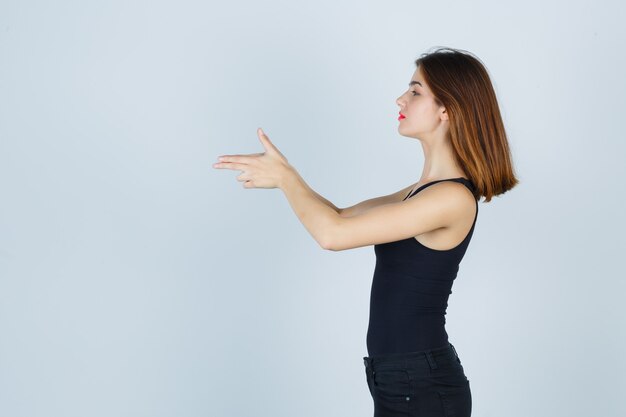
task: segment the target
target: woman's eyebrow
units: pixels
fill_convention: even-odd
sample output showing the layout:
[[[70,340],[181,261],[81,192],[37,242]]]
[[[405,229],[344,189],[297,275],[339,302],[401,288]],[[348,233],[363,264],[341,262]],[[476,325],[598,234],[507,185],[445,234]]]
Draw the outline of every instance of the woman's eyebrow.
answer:
[[[424,87],[423,86],[419,81],[411,81],[409,84],[409,86],[412,86],[416,84],[420,85],[420,87]]]

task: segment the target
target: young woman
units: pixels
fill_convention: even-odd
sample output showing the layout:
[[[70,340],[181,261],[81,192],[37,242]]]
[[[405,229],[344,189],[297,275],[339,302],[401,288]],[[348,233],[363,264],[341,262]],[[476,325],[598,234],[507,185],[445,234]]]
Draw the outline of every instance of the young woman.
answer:
[[[374,416],[470,417],[472,405],[470,386],[460,359],[445,330],[445,317],[448,298],[461,261],[472,237],[478,213],[478,199],[485,196],[485,202],[513,188],[518,182],[514,175],[510,152],[495,93],[487,71],[480,60],[466,51],[449,48],[440,48],[415,60],[416,68],[406,90],[396,101],[400,110],[398,131],[403,136],[420,140],[424,154],[424,164],[420,180],[392,194],[367,200],[346,208],[339,208],[312,190],[261,130],[256,132],[266,152],[259,154],[222,156],[213,167],[242,170],[237,179],[246,188],[280,188],[304,226],[322,248],[335,251],[374,245],[376,260],[370,298],[370,313],[367,340],[368,356],[363,357],[368,386],[374,402]]]

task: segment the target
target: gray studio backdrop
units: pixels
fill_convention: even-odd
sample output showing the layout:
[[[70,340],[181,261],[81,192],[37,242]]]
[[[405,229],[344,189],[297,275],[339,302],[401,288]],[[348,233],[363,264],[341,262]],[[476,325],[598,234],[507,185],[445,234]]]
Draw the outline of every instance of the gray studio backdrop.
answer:
[[[508,132],[520,186],[480,208],[476,229],[448,302],[447,331],[463,362],[473,393],[473,417],[626,416],[624,293],[624,109],[626,105],[623,5],[613,2],[571,1],[508,3],[495,2],[339,2],[62,1],[5,1],[0,2],[0,417],[319,416],[371,416],[373,407],[363,371],[370,288],[375,258],[372,246],[339,252],[323,251],[299,222],[280,189],[246,189],[235,179],[239,172],[211,168],[219,154],[262,152],[255,130],[260,126],[312,188],[341,207],[397,190],[419,180],[423,163],[420,142],[398,135],[396,98],[403,92],[413,72],[413,60],[434,45],[468,49],[484,61],[492,77]]]

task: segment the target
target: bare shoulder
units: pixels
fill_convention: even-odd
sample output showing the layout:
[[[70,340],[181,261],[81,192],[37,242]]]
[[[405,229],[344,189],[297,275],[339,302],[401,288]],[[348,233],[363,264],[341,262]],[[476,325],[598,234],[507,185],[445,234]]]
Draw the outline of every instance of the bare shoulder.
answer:
[[[470,189],[464,184],[454,181],[443,181],[430,185],[423,189],[417,194],[410,199],[411,200],[434,202],[436,200],[441,201],[445,201],[446,206],[450,207],[455,215],[453,219],[450,219],[452,225],[458,222],[465,223],[469,220],[473,221],[476,209],[476,200]]]

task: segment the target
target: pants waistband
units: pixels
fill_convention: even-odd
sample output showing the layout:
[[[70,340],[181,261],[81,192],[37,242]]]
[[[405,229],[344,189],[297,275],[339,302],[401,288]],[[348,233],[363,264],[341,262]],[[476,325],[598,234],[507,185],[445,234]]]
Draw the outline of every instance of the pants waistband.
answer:
[[[413,361],[422,359],[428,362],[431,369],[435,369],[438,367],[437,362],[445,358],[450,359],[455,358],[460,364],[460,360],[455,348],[450,342],[447,345],[435,348],[425,350],[401,353],[382,355],[363,356],[364,363],[367,368],[372,368],[379,365],[386,364],[404,364],[408,361]]]

